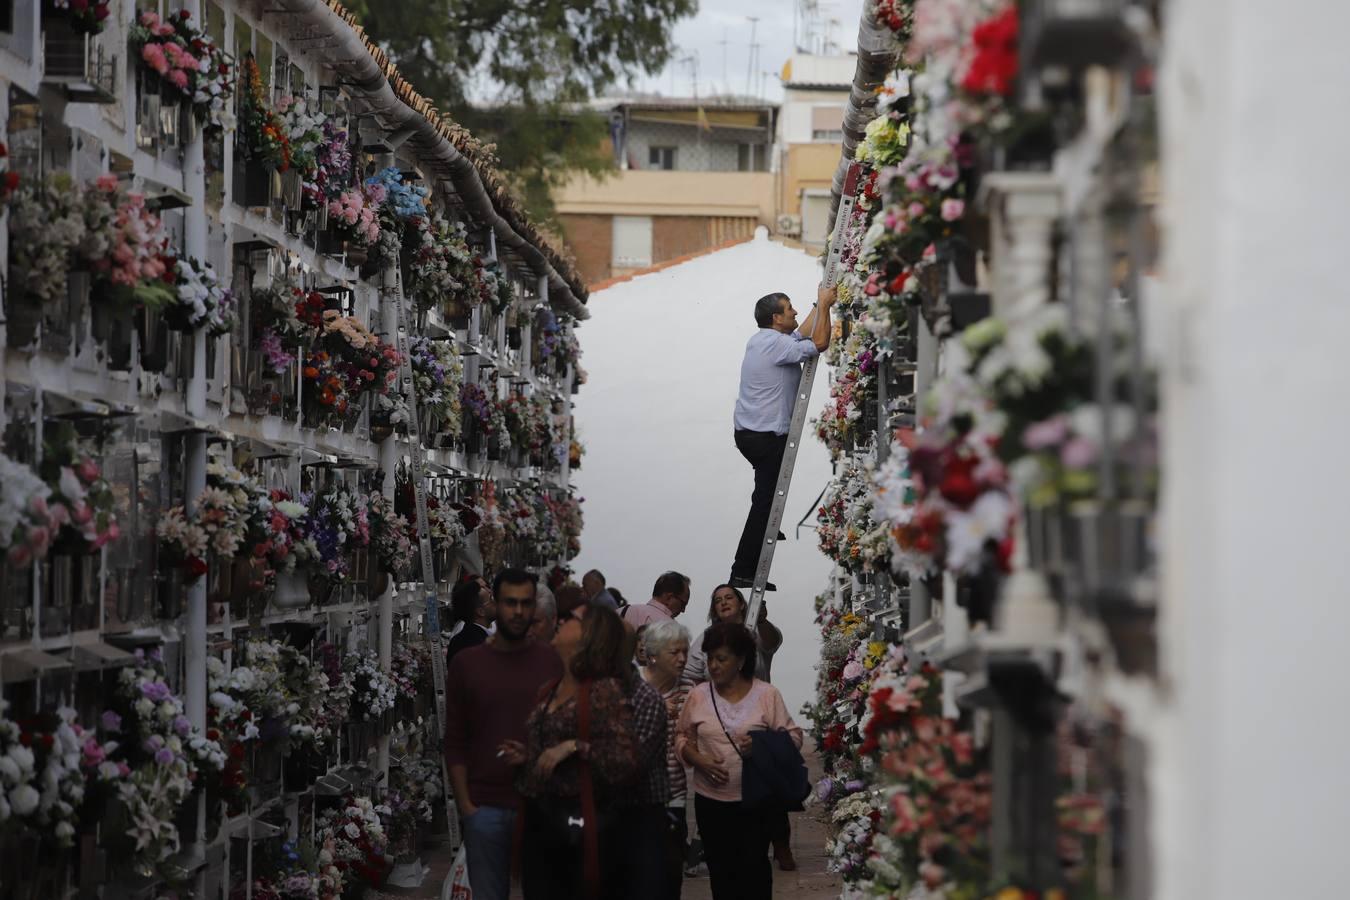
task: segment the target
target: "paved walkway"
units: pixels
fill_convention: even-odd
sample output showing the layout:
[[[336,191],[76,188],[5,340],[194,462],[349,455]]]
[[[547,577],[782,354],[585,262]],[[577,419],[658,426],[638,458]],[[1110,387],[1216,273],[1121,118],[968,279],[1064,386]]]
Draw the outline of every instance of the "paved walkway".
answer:
[[[795,900],[834,900],[840,893],[840,877],[826,872],[825,844],[826,832],[824,824],[816,819],[813,811],[792,814],[792,847],[799,869],[794,872],[783,872],[774,867],[774,897]],[[441,851],[428,851],[423,854],[423,863],[430,868],[421,887],[416,889],[387,888],[379,892],[371,891],[366,894],[368,900],[439,900],[441,887],[452,860],[447,848]],[[682,900],[712,900],[708,877],[685,878]],[[814,750],[805,754],[813,779],[819,778],[819,766]],[[512,897],[519,897],[518,887]]]

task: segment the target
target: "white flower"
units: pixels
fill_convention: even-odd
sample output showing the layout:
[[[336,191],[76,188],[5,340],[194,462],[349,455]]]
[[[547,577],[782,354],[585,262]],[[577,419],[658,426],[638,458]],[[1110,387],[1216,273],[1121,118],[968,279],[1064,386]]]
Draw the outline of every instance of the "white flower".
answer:
[[[79,502],[85,499],[87,492],[72,468],[62,466],[58,482],[58,487],[61,495],[71,502]]]
[[[0,783],[12,786],[16,784],[20,781],[21,775],[19,767],[16,761],[7,756],[4,756],[0,758]]]
[[[14,815],[21,817],[29,816],[37,809],[40,799],[38,791],[28,784],[22,784],[10,791],[8,799]]]
[[[14,745],[8,750],[7,755],[17,766],[21,774],[31,777],[34,772],[35,757],[31,749],[21,745]]]
[[[141,698],[135,702],[134,706],[137,714],[143,718],[148,718],[155,712],[155,704],[147,698]]]

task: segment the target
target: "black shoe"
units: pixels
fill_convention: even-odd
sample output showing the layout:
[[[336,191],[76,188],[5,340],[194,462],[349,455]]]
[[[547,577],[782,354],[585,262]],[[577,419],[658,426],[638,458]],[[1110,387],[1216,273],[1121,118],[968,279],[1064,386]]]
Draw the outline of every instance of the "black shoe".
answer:
[[[752,589],[754,584],[753,578],[749,578],[738,576],[732,576],[729,583],[734,587],[739,588]],[[765,586],[765,592],[776,592],[776,585],[769,581]]]
[[[786,536],[780,530],[777,534],[777,541],[786,541]]]

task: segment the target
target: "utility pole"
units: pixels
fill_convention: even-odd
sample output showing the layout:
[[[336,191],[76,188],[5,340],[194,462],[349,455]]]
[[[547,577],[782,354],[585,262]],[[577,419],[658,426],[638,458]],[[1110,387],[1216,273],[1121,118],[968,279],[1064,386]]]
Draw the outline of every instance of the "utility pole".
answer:
[[[754,58],[755,42],[757,30],[758,17],[753,16],[749,16],[748,19],[751,24],[751,33],[749,47],[750,48],[747,63],[747,74],[745,83],[745,87],[747,95],[752,94],[752,83]]]
[[[728,70],[728,59],[729,29],[724,29],[724,37],[719,43],[722,49],[723,65],[723,92],[727,94],[731,93]]]

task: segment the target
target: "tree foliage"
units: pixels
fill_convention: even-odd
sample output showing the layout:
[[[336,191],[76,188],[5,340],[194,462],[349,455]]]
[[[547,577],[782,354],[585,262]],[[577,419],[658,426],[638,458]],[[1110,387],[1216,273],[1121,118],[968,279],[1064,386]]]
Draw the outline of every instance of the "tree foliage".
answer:
[[[483,140],[495,143],[504,170],[514,178],[531,212],[543,221],[553,219],[552,190],[578,171],[600,176],[613,166],[602,145],[608,126],[599,114],[578,111],[586,101],[639,74],[660,72],[672,56],[671,29],[677,20],[696,11],[697,0],[359,0],[348,0],[346,4],[421,93]]]

